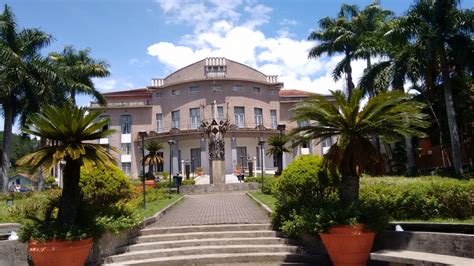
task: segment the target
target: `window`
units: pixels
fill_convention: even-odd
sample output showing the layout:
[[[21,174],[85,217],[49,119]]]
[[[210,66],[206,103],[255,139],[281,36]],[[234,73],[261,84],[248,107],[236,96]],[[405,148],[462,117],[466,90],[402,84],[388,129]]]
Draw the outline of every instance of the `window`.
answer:
[[[125,163],[121,163],[121,167],[123,172],[127,175],[130,175],[131,173],[131,162],[127,162]]]
[[[278,156],[275,154],[273,154],[273,167],[278,168]]]
[[[259,87],[253,87],[253,92],[256,93],[261,93],[261,88]]]
[[[120,119],[121,133],[124,134],[131,134],[131,115],[121,115]]]
[[[100,121],[105,120],[110,118],[109,115],[100,115],[99,119]],[[110,119],[108,124],[107,122],[107,124],[103,126],[102,131],[108,130],[109,128]]]
[[[190,129],[195,129],[199,128],[200,124],[200,108],[191,108],[189,109],[190,115]]]
[[[218,85],[213,85],[212,87],[211,85],[211,90],[212,92],[223,91],[223,90],[222,86]]]
[[[131,143],[122,143],[121,146],[122,154],[126,155],[130,155],[131,153]]]
[[[272,129],[276,129],[277,127],[277,111],[275,110],[270,110],[271,127]]]
[[[332,144],[332,140],[329,136],[328,138],[325,138],[321,140],[321,151],[323,155],[327,153]]]
[[[195,171],[197,167],[201,167],[201,149],[199,148],[194,148],[196,149],[191,149],[191,153],[190,151],[191,157],[191,163],[192,171]]]
[[[154,95],[158,98],[161,98],[162,96],[162,92],[158,92]]]
[[[175,90],[171,90],[171,94],[172,96],[176,96],[180,94],[180,91],[177,89],[173,89]]]
[[[189,88],[189,92],[192,93],[199,92],[199,86],[190,86]]]
[[[270,90],[269,93],[271,95],[275,95],[275,90]]]
[[[243,91],[243,86],[241,85],[234,85],[233,87],[233,91]]]
[[[217,109],[218,113],[218,117],[216,117],[220,120],[224,120],[224,110],[223,106],[218,106]]]
[[[226,66],[224,65],[216,65],[214,66],[207,66],[205,67],[205,71],[206,77],[225,77],[226,73]]]
[[[178,128],[179,130],[180,126],[180,111],[172,111],[172,121],[171,128]]]
[[[163,115],[161,113],[157,113],[156,116],[157,132],[158,133],[162,133],[163,131]]]
[[[304,127],[309,126],[309,121],[307,120],[302,120],[297,122],[299,128],[300,127]]]
[[[240,165],[242,170],[244,170],[249,167],[247,167],[247,147],[236,147],[237,155],[237,165]]]
[[[244,127],[245,123],[245,111],[244,107],[234,107],[235,123],[236,126],[242,128]]]
[[[254,108],[255,122],[256,126],[264,125],[263,124],[263,113],[262,108]]]

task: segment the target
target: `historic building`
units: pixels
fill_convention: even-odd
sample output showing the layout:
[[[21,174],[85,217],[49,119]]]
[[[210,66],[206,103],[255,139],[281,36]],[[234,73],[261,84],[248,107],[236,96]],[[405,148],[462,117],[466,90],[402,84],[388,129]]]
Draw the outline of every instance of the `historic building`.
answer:
[[[285,133],[295,127],[302,125],[308,121],[291,122],[290,110],[294,104],[308,97],[308,92],[283,89],[283,83],[279,81],[277,76],[270,76],[243,64],[223,58],[206,58],[176,71],[165,78],[152,79],[151,86],[134,90],[113,92],[104,94],[108,102],[107,106],[101,106],[91,102],[90,109],[103,111],[102,118],[110,118],[109,127],[118,131],[108,139],[101,139],[100,143],[107,143],[120,149],[122,154],[117,155],[120,165],[124,172],[135,179],[141,171],[141,138],[138,132],[146,132],[145,142],[154,141],[163,144],[162,154],[165,162],[154,171],[170,171],[170,157],[172,153],[172,174],[182,169],[183,162],[191,164],[191,168],[203,167],[205,172],[209,174],[208,139],[200,125],[204,121],[209,121],[213,116],[228,119],[231,125],[224,137],[225,145],[225,173],[232,173],[237,166],[246,165],[248,160],[254,161],[258,170],[273,171],[278,167],[275,158],[267,156],[261,162],[259,140],[280,133],[277,125],[286,125]],[[283,165],[287,165],[294,157],[302,153],[322,154],[331,145],[331,140],[327,139],[318,144],[314,142],[294,149],[293,152],[284,156]],[[214,114],[211,109],[213,103],[217,108]],[[264,149],[269,147],[265,144]]]

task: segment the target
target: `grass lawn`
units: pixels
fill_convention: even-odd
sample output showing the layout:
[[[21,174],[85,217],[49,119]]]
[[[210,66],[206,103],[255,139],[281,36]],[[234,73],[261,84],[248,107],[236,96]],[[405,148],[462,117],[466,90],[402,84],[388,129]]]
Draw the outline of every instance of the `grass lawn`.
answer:
[[[170,197],[166,197],[163,199],[158,200],[151,202],[147,202],[146,209],[140,208],[136,208],[136,212],[140,214],[142,217],[147,218],[152,216],[170,204],[174,202],[180,198],[184,196],[176,194],[175,194],[170,194]]]
[[[272,210],[274,210],[276,205],[277,199],[272,195],[265,194],[259,191],[252,191],[254,192],[250,192],[250,194],[259,200],[266,205]]]

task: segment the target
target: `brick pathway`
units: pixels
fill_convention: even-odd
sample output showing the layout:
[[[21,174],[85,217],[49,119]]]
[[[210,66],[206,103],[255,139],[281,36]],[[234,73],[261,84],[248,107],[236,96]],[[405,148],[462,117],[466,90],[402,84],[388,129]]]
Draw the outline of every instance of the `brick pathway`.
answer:
[[[165,227],[191,225],[220,224],[247,223],[269,223],[269,217],[265,212],[243,193],[228,193],[226,194],[188,195],[187,195],[183,202],[176,206],[159,219],[156,224],[152,225],[154,227]]]

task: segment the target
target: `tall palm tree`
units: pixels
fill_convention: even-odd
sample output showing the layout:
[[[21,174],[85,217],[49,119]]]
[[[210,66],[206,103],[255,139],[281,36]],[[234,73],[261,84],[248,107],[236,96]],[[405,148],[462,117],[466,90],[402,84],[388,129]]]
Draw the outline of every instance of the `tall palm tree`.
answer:
[[[313,121],[307,126],[294,129],[291,134],[297,143],[302,143],[314,139],[323,139],[328,137],[337,136],[338,140],[331,147],[325,157],[327,165],[334,171],[338,171],[342,175],[342,179],[338,189],[343,203],[348,204],[358,201],[359,189],[359,178],[362,172],[379,173],[383,170],[383,162],[380,153],[371,143],[369,139],[373,135],[379,136],[386,141],[391,141],[406,135],[422,136],[420,129],[428,126],[427,116],[421,112],[424,104],[411,100],[411,96],[401,92],[390,92],[382,93],[368,100],[366,106],[362,105],[363,94],[362,90],[355,90],[350,98],[339,91],[331,92],[335,102],[327,100],[324,96],[315,95],[296,105],[292,110],[294,120],[306,120]]]
[[[409,10],[406,16],[401,17],[393,22],[392,28],[387,34],[391,41],[400,42],[401,49],[394,49],[398,53],[390,56],[390,60],[379,64],[379,72],[388,71],[395,82],[402,86],[407,73],[413,73],[410,78],[413,84],[421,82],[426,91],[435,90],[439,87],[443,87],[445,105],[451,143],[454,170],[456,174],[462,174],[462,159],[460,149],[460,144],[453,99],[453,89],[457,90],[462,89],[458,86],[453,87],[454,80],[462,76],[469,76],[473,69],[473,63],[465,58],[472,58],[472,50],[474,46],[472,38],[474,14],[473,10],[461,10],[457,8],[459,1],[453,0],[418,0]],[[470,87],[472,82],[466,82],[461,87]]]
[[[9,167],[12,136],[12,128],[15,120],[18,116],[22,122],[26,121],[27,114],[39,111],[40,106],[42,101],[49,99],[52,93],[50,85],[57,81],[55,73],[46,59],[41,56],[40,50],[51,43],[51,36],[37,29],[28,29],[18,30],[14,15],[9,6],[5,5],[3,12],[0,15],[0,104],[2,105],[4,120],[4,133],[2,155],[2,178],[0,178],[0,187],[4,192],[7,191],[8,173]]]
[[[384,48],[380,41],[380,37],[382,34],[382,29],[384,25],[392,15],[392,12],[381,8],[377,0],[361,11],[360,11],[357,5],[342,4],[337,18],[333,18],[327,17],[320,20],[319,25],[320,29],[312,32],[307,39],[321,42],[311,49],[308,58],[316,58],[326,54],[329,56],[336,54],[344,54],[343,59],[336,66],[332,74],[335,81],[339,80],[344,73],[346,76],[346,88],[349,96],[355,88],[353,80],[351,61],[358,59],[365,59],[367,62],[367,69],[371,68],[371,57],[378,54],[380,50]]]
[[[65,161],[63,185],[62,193],[58,215],[58,224],[63,227],[76,225],[78,209],[81,203],[81,193],[79,184],[81,165],[88,168],[100,165],[113,165],[115,162],[115,158],[109,151],[110,147],[101,144],[91,143],[91,141],[106,137],[112,134],[115,130],[103,130],[104,126],[109,123],[108,119],[98,120],[100,112],[90,112],[83,108],[79,108],[70,104],[66,104],[60,107],[48,106],[44,107],[41,113],[34,114],[30,116],[31,125],[23,130],[24,133],[50,140],[55,144],[41,148],[37,151],[27,155],[18,160],[17,164],[35,170],[42,166],[44,174],[48,172],[61,161]],[[117,151],[113,147],[112,150]]]
[[[101,78],[109,76],[110,72],[108,69],[109,65],[104,61],[93,59],[90,55],[90,49],[86,49],[77,51],[71,46],[65,46],[61,53],[50,53],[49,57],[63,81],[64,91],[69,94],[69,98],[75,105],[75,98],[76,94],[85,94],[93,96],[100,104],[106,104],[106,100],[101,93],[97,91],[91,78]]]
[[[160,143],[154,142],[150,142],[146,144],[145,149],[149,152],[145,157],[145,164],[149,165],[148,172],[152,174],[153,166],[155,166],[163,163],[163,157],[159,155],[159,151],[163,149],[163,145]]]
[[[280,161],[281,160],[284,153],[290,153],[291,149],[285,146],[289,142],[289,137],[286,135],[275,135],[270,137],[269,137],[267,141],[270,148],[266,150],[266,155],[269,156],[274,156],[277,158],[278,162],[278,166],[282,165]],[[277,175],[281,175],[282,169],[278,168]]]

